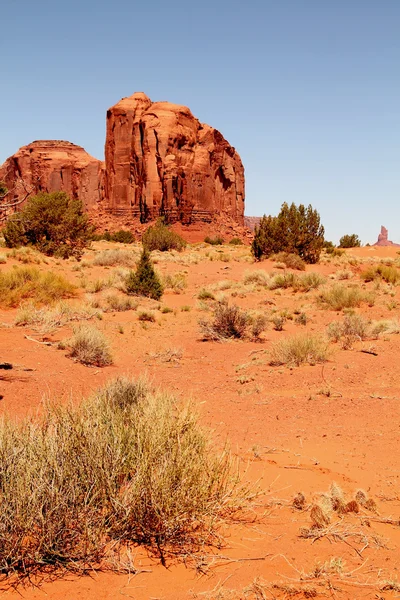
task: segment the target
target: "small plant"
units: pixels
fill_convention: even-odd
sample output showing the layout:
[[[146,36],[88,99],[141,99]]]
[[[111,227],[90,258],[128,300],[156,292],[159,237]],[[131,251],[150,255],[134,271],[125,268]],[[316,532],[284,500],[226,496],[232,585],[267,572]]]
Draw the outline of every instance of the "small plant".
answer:
[[[113,363],[112,356],[109,347],[108,341],[104,334],[95,327],[87,324],[82,324],[74,329],[74,335],[66,343],[70,349],[69,356],[76,359],[84,365],[101,367],[109,365]]]
[[[156,321],[154,313],[153,313],[149,311],[142,311],[138,313],[138,320],[144,322],[154,322]]]
[[[161,313],[164,314],[173,313],[173,309],[169,307],[165,306],[161,308]]]
[[[252,316],[250,320],[250,333],[253,340],[259,340],[261,334],[266,329],[268,321],[266,316],[263,314],[257,314]]]
[[[283,331],[284,325],[286,320],[284,317],[280,316],[275,316],[271,318],[271,323],[272,321],[274,330],[279,331]]]
[[[211,291],[204,288],[202,288],[198,294],[198,299],[201,300],[215,300],[215,296],[214,295]]]
[[[166,225],[162,219],[159,219],[155,225],[148,228],[143,235],[142,240],[143,247],[150,252],[156,250],[163,252],[173,250],[182,251],[186,246],[186,241]]]
[[[360,274],[360,278],[366,282],[375,281],[373,280],[380,279],[391,284],[396,285],[400,278],[400,271],[395,267],[388,265],[384,265],[379,265],[370,267],[364,271]]]
[[[211,322],[205,321],[200,321],[200,326],[203,333],[204,339],[219,340],[224,339],[235,338],[239,339],[245,336],[247,327],[249,323],[249,318],[248,314],[235,305],[230,306],[226,303],[219,303],[214,312],[213,319]]]
[[[268,285],[269,289],[273,290],[278,289],[287,289],[296,286],[298,281],[298,275],[290,272],[286,272],[281,274],[281,273],[275,275],[270,281]]]
[[[274,366],[287,364],[288,365],[298,366],[307,362],[312,365],[326,361],[328,357],[328,350],[326,342],[319,336],[307,334],[298,334],[298,335],[286,338],[277,342],[272,346],[270,360],[270,364]]]
[[[233,237],[229,242],[230,245],[239,246],[239,245],[243,245],[243,241],[239,238],[237,237]]]
[[[181,308],[181,312],[190,312],[191,308],[189,305],[182,305]]]
[[[204,238],[204,242],[206,243],[214,246],[219,245],[223,245],[224,243],[224,239],[220,236],[219,235],[214,237],[207,236]]]
[[[294,291],[299,291],[308,292],[312,290],[317,289],[324,284],[326,280],[323,276],[318,273],[314,272],[308,272],[298,277],[294,280],[293,287]]]
[[[163,279],[163,285],[165,289],[169,289],[173,290],[176,294],[180,294],[187,286],[187,281],[186,277],[184,273],[178,272],[179,273],[165,275]]]
[[[353,343],[358,340],[364,340],[369,336],[370,330],[370,326],[367,320],[360,315],[355,314],[345,315],[343,322],[331,322],[327,330],[327,334],[330,339],[335,342],[341,342],[344,349],[348,349],[352,347]]]
[[[135,272],[131,271],[128,276],[126,282],[126,292],[129,294],[148,297],[158,301],[163,293],[163,287],[159,278],[156,273],[152,264],[148,250],[144,248]]]
[[[298,254],[283,252],[279,252],[279,253],[271,256],[270,259],[275,261],[279,263],[284,263],[282,264],[288,268],[297,270],[304,271],[306,267],[306,264]]]
[[[341,284],[337,284],[332,287],[321,292],[318,299],[321,304],[327,308],[337,311],[343,310],[345,308],[354,308],[359,307],[361,303],[366,302],[369,304],[373,304],[374,298],[372,294],[365,293],[358,286],[347,287]]]
[[[107,310],[117,312],[122,312],[132,310],[136,310],[138,304],[130,298],[122,297],[115,294],[111,294],[105,298]]]
[[[264,286],[269,286],[270,278],[267,272],[259,269],[259,270],[250,271],[246,271],[244,275],[244,279],[243,280],[245,285],[252,284]]]
[[[105,250],[96,255],[92,263],[97,266],[105,266],[107,267],[120,265],[130,267],[134,265],[136,261],[135,259],[135,255],[132,251],[124,249],[113,249],[109,250]]]
[[[295,321],[295,323],[299,325],[303,325],[303,326],[307,325],[308,321],[308,318],[306,314],[307,313],[301,312],[296,316]]]

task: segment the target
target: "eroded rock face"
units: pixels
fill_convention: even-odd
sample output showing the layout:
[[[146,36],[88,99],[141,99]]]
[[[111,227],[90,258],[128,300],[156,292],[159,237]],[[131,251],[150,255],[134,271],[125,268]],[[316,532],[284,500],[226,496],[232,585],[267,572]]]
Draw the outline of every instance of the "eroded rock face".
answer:
[[[91,156],[81,147],[66,141],[52,140],[35,141],[28,145],[21,148],[0,167],[0,180],[4,181],[11,192],[8,199],[12,200],[15,187],[15,197],[22,192],[18,183],[21,179],[27,187],[32,189],[33,193],[44,192],[64,191],[74,198],[80,198],[86,210],[92,210],[103,197],[102,184],[104,177],[104,163]]]
[[[244,218],[244,226],[251,230],[253,233],[255,229],[255,227],[259,226],[262,217],[246,216]]]
[[[186,107],[166,102],[153,103],[144,93],[138,93],[122,100],[107,111],[107,132],[105,154],[106,167],[105,184],[105,203],[107,212],[117,215],[131,215],[143,222],[163,215],[171,222],[179,221],[186,224],[196,221],[211,221],[214,215],[225,215],[243,226],[244,206],[244,170],[240,157],[217,130],[200,123]]]
[[[378,239],[374,246],[400,246],[400,244],[396,244],[389,240],[388,237],[388,229],[383,226],[381,226],[381,231],[379,235],[378,234]]]

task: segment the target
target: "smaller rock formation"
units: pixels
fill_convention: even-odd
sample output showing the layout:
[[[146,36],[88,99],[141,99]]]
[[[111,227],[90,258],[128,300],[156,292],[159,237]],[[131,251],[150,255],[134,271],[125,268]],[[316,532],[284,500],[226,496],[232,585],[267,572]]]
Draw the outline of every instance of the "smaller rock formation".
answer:
[[[47,192],[64,191],[73,198],[79,198],[87,211],[94,208],[102,198],[102,185],[104,169],[104,163],[88,154],[83,148],[67,141],[51,140],[33,141],[27,146],[22,147],[0,167],[0,178],[11,192],[9,199],[13,200],[13,189],[17,195],[19,189],[18,182],[22,180],[26,188],[31,188],[34,194],[41,192]]]
[[[246,216],[244,218],[244,226],[251,230],[253,233],[254,231],[256,226],[258,227],[260,223],[262,217]]]
[[[400,247],[400,244],[393,243],[393,242],[388,239],[388,229],[383,226],[381,226],[381,231],[379,235],[378,234],[378,239],[374,246],[393,246]]]

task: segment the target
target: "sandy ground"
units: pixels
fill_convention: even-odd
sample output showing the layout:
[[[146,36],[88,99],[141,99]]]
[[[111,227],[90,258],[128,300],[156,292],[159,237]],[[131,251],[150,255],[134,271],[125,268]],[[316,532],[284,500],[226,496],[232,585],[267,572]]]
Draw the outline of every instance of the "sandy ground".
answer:
[[[17,419],[39,411],[43,398],[78,401],[118,374],[145,375],[180,398],[193,398],[219,446],[228,440],[233,453],[240,459],[246,480],[257,482],[264,491],[255,505],[256,520],[224,528],[225,546],[191,558],[186,562],[170,562],[166,568],[139,547],[133,559],[137,574],[94,573],[83,577],[64,576],[54,581],[13,591],[3,586],[3,596],[33,599],[112,599],[120,597],[143,599],[332,597],[337,598],[395,598],[399,567],[400,528],[394,523],[400,516],[398,439],[400,432],[400,335],[382,335],[372,340],[358,341],[347,351],[332,342],[330,360],[322,365],[293,367],[269,365],[269,353],[273,342],[300,332],[325,333],[328,323],[343,318],[343,314],[321,308],[316,301],[317,291],[299,293],[243,285],[243,276],[249,271],[280,272],[270,260],[254,265],[247,247],[209,248],[199,244],[171,257],[159,257],[155,268],[162,274],[183,272],[188,286],[178,294],[168,290],[159,303],[144,299],[136,311],[104,313],[102,320],[93,320],[111,341],[115,364],[105,368],[89,368],[72,361],[57,343],[71,335],[71,326],[44,332],[14,325],[18,309],[0,310],[0,358],[15,365],[12,371],[3,371],[0,380],[0,412]],[[214,291],[243,308],[260,311],[270,317],[285,310],[289,317],[282,331],[275,331],[270,323],[260,341],[203,342],[198,321],[211,315],[197,298],[200,288],[216,285],[229,289]],[[377,513],[365,511],[335,519],[330,534],[314,540],[301,537],[300,530],[311,526],[310,510],[296,511],[291,502],[300,490],[306,496],[308,508],[319,494],[326,492],[335,481],[350,500],[361,487],[377,504]],[[339,271],[348,270],[351,278],[340,282],[375,288],[375,283],[363,284],[358,274],[371,262],[388,259],[399,260],[397,249],[368,247],[349,251],[343,256],[306,268],[325,275],[330,286],[336,281]],[[78,284],[82,273],[88,281],[109,277],[115,268],[90,266],[95,255],[102,250],[123,246],[101,242],[85,255],[81,271],[76,270],[77,263],[48,260],[37,267],[62,273]],[[355,311],[371,320],[398,319],[399,288],[381,282],[373,306],[364,305]],[[153,309],[157,322],[143,324],[137,319],[140,309]],[[265,583],[264,592],[244,591],[258,577]],[[3,272],[22,263],[10,256],[0,268]],[[298,311],[307,314],[307,326],[294,322]],[[82,289],[74,304],[88,298]],[[99,298],[110,292],[106,290],[89,296]],[[163,314],[158,307],[170,307],[172,312]],[[0,248],[0,257],[8,252]]]

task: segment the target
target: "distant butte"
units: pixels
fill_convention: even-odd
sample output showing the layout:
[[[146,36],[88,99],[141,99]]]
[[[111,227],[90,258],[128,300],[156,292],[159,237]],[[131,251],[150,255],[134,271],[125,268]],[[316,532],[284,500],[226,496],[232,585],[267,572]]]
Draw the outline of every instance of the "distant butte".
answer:
[[[37,141],[21,148],[0,167],[0,180],[4,180],[9,190],[17,189],[21,179],[33,189],[34,193],[64,191],[74,198],[80,198],[95,222],[108,221],[110,225],[122,219],[126,224],[145,223],[164,215],[168,222],[186,225],[193,223],[212,223],[216,218],[243,228],[244,222],[244,169],[239,155],[218,130],[200,122],[187,107],[167,102],[153,102],[141,91],[121,100],[107,111],[107,128],[105,148],[105,162],[93,158],[84,149],[69,142],[53,140]]]
[[[378,239],[374,246],[391,246],[400,247],[400,244],[395,243],[389,240],[388,239],[388,229],[383,226],[381,226],[381,231],[378,237]]]

